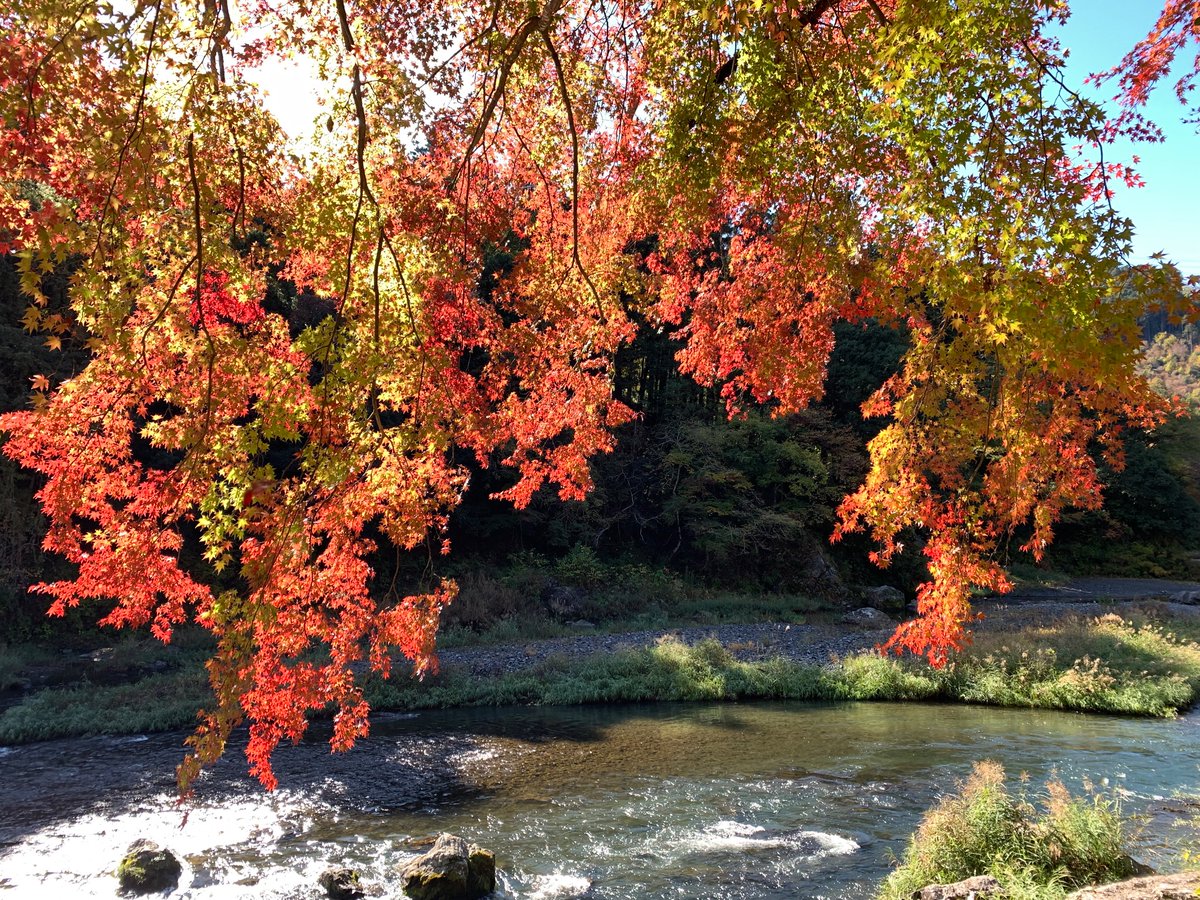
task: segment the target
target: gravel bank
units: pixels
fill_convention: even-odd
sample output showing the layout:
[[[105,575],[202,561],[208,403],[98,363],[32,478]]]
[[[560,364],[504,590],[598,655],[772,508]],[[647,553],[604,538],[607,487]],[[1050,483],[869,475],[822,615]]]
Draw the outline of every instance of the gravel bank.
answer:
[[[529,641],[521,643],[440,651],[439,656],[442,669],[466,670],[477,676],[497,676],[529,668],[551,657],[574,658],[652,646],[661,640],[674,637],[690,645],[712,637],[725,646],[739,659],[748,661],[782,656],[798,662],[818,664],[875,646],[888,638],[891,629],[863,630],[848,626],[759,623],[660,629],[614,634],[595,634]]]
[[[880,645],[891,635],[891,628],[871,629],[836,622],[817,624],[757,623],[658,629],[614,634],[597,633],[500,645],[444,650],[439,655],[443,669],[465,670],[476,676],[497,676],[531,668],[551,657],[575,658],[651,646],[671,636],[691,645],[708,638],[716,639],[741,660],[752,661],[780,656],[796,662],[817,665]],[[1200,607],[1169,602],[1165,599],[1186,590],[1200,590],[1200,584],[1192,582],[1168,582],[1145,579],[1081,579],[1062,586],[1024,590],[1011,595],[980,600],[975,607],[986,617],[975,626],[980,631],[1014,629],[1073,616],[1090,617],[1137,608],[1176,618],[1200,616]]]

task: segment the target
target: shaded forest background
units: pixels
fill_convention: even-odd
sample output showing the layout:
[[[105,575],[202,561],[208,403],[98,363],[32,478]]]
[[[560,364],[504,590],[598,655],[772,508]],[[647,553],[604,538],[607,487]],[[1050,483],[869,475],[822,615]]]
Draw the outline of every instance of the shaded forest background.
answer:
[[[454,576],[461,595],[445,616],[447,639],[484,631],[498,638],[533,637],[569,623],[620,622],[647,628],[673,621],[725,621],[749,614],[787,620],[818,608],[857,605],[867,587],[889,583],[909,595],[925,576],[919,535],[910,535],[903,556],[886,571],[868,562],[869,541],[859,536],[833,546],[828,541],[840,498],[859,485],[867,466],[866,443],[884,423],[860,416],[860,404],[897,368],[908,341],[904,332],[874,323],[839,326],[824,399],[800,415],[772,419],[767,409],[750,408],[744,417],[728,420],[720,394],[676,373],[673,337],[646,324],[616,360],[616,395],[640,414],[620,431],[616,452],[593,460],[594,490],[583,502],[563,502],[548,488],[524,511],[489,496],[511,485],[511,474],[497,467],[482,467],[465,452],[460,461],[473,470],[469,488],[450,525],[451,555],[442,556],[435,543],[414,553],[382,549],[374,560],[379,588],[409,591],[436,574]],[[1049,580],[1070,575],[1200,578],[1200,420],[1195,415],[1171,421],[1152,434],[1133,432],[1127,441],[1127,466],[1121,473],[1105,469],[1106,501],[1103,511],[1071,511],[1060,524],[1056,541],[1040,567],[1015,549],[1021,542],[1017,534],[1006,562],[1021,580]],[[45,600],[26,591],[30,584],[67,573],[39,547],[45,527],[36,502],[37,479],[0,456],[0,643],[69,641],[94,636],[102,607],[79,608],[60,621],[44,617]],[[20,326],[26,305],[11,258],[0,261],[0,410],[20,409],[30,401],[30,378],[43,373],[55,384],[87,364],[82,334],[74,334],[55,352]],[[1200,329],[1145,317],[1146,372],[1157,389],[1200,412]],[[328,314],[327,303],[273,279],[264,306],[288,318],[295,333]],[[44,287],[56,310],[69,316],[66,294],[69,271],[47,276]],[[485,295],[508,260],[499,250],[478,288]],[[237,574],[209,574],[214,583],[236,582]]]

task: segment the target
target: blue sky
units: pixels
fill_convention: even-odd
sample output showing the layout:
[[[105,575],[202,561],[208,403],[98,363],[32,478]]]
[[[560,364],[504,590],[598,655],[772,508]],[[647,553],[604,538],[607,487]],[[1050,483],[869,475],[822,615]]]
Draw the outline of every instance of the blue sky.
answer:
[[[1200,138],[1195,126],[1182,123],[1184,108],[1177,102],[1172,80],[1159,86],[1146,110],[1150,118],[1163,130],[1166,140],[1160,144],[1122,144],[1115,147],[1110,157],[1127,161],[1135,154],[1141,159],[1137,168],[1147,184],[1135,190],[1120,186],[1114,200],[1115,207],[1135,223],[1132,263],[1142,261],[1161,250],[1187,274],[1200,274]],[[1082,83],[1088,74],[1112,67],[1151,27],[1162,5],[1154,0],[1072,0],[1073,16],[1057,35],[1064,46],[1070,50],[1067,73],[1069,82],[1085,96],[1108,102],[1117,90],[1111,81],[1099,89]],[[1182,63],[1191,63],[1192,51]],[[1180,73],[1186,65],[1175,66]]]

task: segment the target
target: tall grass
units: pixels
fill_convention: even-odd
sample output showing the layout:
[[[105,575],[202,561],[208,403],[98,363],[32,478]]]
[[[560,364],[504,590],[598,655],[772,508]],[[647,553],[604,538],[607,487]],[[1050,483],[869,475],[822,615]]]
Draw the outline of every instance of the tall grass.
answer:
[[[1015,900],[1060,900],[1073,887],[1116,880],[1133,875],[1135,864],[1125,852],[1123,829],[1117,804],[1102,797],[1074,798],[1060,782],[1051,782],[1037,804],[1023,791],[1014,795],[1007,786],[1002,768],[994,762],[980,762],[957,794],[946,797],[926,814],[898,866],[882,885],[877,900],[907,900],[926,885],[950,883],[978,875],[990,874],[1002,884],[1004,898]]]
[[[212,697],[204,670],[198,667],[186,671],[150,676],[136,682],[113,686],[99,686],[83,683],[69,687],[44,690],[31,695],[20,704],[5,711],[0,718],[0,743],[19,743],[56,738],[104,734],[130,734],[171,730],[195,724],[199,709],[211,704]]]

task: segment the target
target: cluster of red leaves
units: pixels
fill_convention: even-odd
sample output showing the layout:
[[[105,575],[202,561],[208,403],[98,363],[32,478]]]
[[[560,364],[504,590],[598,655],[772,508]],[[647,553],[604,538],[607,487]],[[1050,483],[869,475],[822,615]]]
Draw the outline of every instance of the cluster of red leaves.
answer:
[[[72,310],[95,352],[88,368],[29,411],[2,416],[6,454],[45,475],[46,546],[78,566],[76,578],[41,586],[57,614],[89,597],[111,601],[108,624],[146,625],[161,637],[193,618],[220,640],[209,670],[216,698],[179,773],[185,787],[222,752],[234,725],[249,719],[251,770],[271,787],[270,755],[281,740],[298,740],[312,710],[334,709],[333,748],[345,749],[368,728],[357,663],[387,675],[398,650],[418,673],[431,669],[438,615],[455,591],[447,581],[403,591],[376,585],[369,561],[380,535],[408,550],[441,533],[467,482],[461,452],[519,473],[506,497],[521,506],[547,484],[574,498],[590,488],[588,458],[611,449],[613,429],[634,415],[613,397],[613,359],[641,322],[675,332],[681,369],[722,392],[732,413],[751,402],[787,414],[820,397],[836,321],[882,317],[913,336],[903,369],[865,408],[893,419],[871,444],[872,473],[843,506],[840,531],[869,529],[886,565],[909,530],[924,532],[932,581],[919,594],[921,618],[898,631],[891,645],[942,660],[965,640],[973,587],[1005,588],[998,551],[1022,527],[1039,553],[1063,507],[1099,502],[1093,442],[1109,446],[1125,422],[1152,423],[1163,411],[1133,373],[1136,316],[1159,275],[1120,270],[1126,230],[1105,203],[1106,179],[1132,173],[1072,158],[1102,127],[1083,106],[1055,107],[1055,46],[1040,34],[1046,12],[1016,0],[912,0],[569,2],[316,3],[285,10],[263,0],[245,11],[256,30],[239,45],[216,3],[196,8],[163,0],[101,15],[42,0],[22,0],[0,19],[0,210],[8,221],[0,249],[15,254],[36,303],[36,275],[73,256]],[[310,156],[298,163],[252,88],[225,68],[294,53],[313,56],[328,73],[336,101]],[[262,304],[272,268],[328,310],[310,321],[288,321]],[[36,207],[16,190],[26,180],[61,199]],[[280,445],[293,448],[289,462],[267,462]],[[205,71],[188,68],[202,44]]]
[[[1167,0],[1150,33],[1138,42],[1120,63],[1101,77],[1118,79],[1121,100],[1129,111],[1146,104],[1152,90],[1167,77],[1178,54],[1193,43],[1200,45],[1200,2],[1196,0]],[[1200,73],[1200,46],[1190,66],[1184,70],[1174,87],[1180,102],[1186,105]]]
[[[189,322],[195,327],[213,328],[222,323],[241,325],[250,325],[262,319],[265,314],[259,301],[252,298],[239,298],[228,290],[229,276],[225,272],[209,272],[204,273],[189,310]]]

